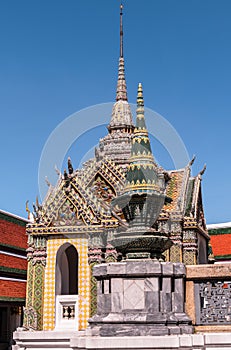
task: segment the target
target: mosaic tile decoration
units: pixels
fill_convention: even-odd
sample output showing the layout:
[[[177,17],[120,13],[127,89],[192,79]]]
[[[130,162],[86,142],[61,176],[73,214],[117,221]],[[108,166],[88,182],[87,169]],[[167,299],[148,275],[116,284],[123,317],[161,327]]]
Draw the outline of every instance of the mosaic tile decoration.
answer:
[[[56,255],[59,248],[65,243],[70,243],[77,249],[79,258],[78,275],[78,279],[79,307],[79,311],[78,309],[79,317],[78,321],[79,323],[79,330],[87,328],[87,321],[89,317],[90,291],[90,285],[89,281],[90,277],[90,271],[88,263],[88,242],[87,238],[83,238],[78,235],[68,237],[62,235],[56,236],[58,235],[48,238],[47,245],[47,263],[45,271],[44,301],[43,314],[43,330],[53,330],[55,326],[55,273]]]
[[[174,262],[182,262],[182,258],[181,247],[178,245],[173,245],[170,249],[170,257],[169,261]]]
[[[28,263],[27,274],[27,278],[26,297],[26,309],[29,309],[33,304],[33,288],[34,272],[34,268],[32,264],[32,260],[29,260]],[[24,310],[23,317],[23,326],[25,326],[26,327],[28,323],[28,317],[26,311],[27,310]]]
[[[34,281],[33,269],[32,260],[28,261],[28,265],[27,274],[28,275],[27,280],[27,289],[26,296],[27,294],[26,301],[26,307],[32,306],[33,302],[32,300],[33,288],[33,279]]]
[[[94,262],[90,264],[90,293],[91,297],[90,308],[90,317],[91,317],[96,314],[97,308],[97,281],[95,277],[93,275],[93,270],[94,266],[98,264],[97,262]]]
[[[33,297],[34,301],[33,304],[34,308],[37,313],[38,320],[38,330],[42,330],[42,324],[43,304],[43,298],[44,294],[43,291],[44,271],[44,266],[40,264],[36,264],[34,268],[35,275],[34,280],[34,286],[33,293],[34,293]]]
[[[184,264],[189,265],[195,265],[196,263],[196,252],[194,251],[190,251],[184,250],[183,253],[183,260]]]

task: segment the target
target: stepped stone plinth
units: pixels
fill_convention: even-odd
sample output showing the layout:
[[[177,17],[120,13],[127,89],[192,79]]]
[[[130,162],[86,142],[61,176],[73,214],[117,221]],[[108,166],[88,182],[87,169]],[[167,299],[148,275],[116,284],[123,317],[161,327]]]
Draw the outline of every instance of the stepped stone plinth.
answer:
[[[181,334],[189,334],[193,332],[190,318],[186,314],[184,310],[184,286],[185,268],[184,264],[179,263],[161,262],[149,259],[145,260],[128,260],[117,263],[102,264],[94,267],[94,276],[97,280],[98,307],[97,314],[89,320],[90,326],[92,330],[102,336],[143,336],[158,335]]]

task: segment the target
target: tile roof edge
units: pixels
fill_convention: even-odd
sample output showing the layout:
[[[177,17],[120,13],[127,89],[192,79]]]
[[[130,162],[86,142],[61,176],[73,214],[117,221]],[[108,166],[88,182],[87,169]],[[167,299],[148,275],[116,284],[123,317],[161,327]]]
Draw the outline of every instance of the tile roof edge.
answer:
[[[21,220],[25,222],[30,222],[28,219],[21,217],[15,214],[13,214],[4,210],[1,210],[0,208],[0,213],[1,213],[7,216],[13,217],[19,220]]]
[[[209,224],[206,225],[206,226],[208,230],[213,229],[225,228],[229,228],[230,227],[231,229],[231,222],[227,222],[223,223]]]

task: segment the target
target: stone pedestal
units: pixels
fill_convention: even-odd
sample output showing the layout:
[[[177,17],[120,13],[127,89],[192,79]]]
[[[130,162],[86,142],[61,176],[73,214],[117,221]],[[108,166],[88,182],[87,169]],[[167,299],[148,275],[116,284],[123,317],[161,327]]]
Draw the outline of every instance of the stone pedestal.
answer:
[[[94,275],[98,282],[97,291],[98,296],[97,305],[97,314],[89,320],[90,326],[93,332],[97,333],[101,336],[141,336],[158,335],[181,334],[189,334],[193,332],[190,318],[186,314],[184,310],[184,287],[185,267],[182,263],[160,262],[156,261],[151,260],[129,260],[118,263],[112,263],[97,265],[94,269]]]

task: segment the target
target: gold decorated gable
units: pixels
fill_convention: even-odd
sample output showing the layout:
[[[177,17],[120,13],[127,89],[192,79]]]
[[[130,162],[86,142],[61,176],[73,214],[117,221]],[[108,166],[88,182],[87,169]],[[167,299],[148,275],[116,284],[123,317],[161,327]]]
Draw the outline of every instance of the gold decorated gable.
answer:
[[[105,159],[99,162],[93,160],[87,162],[83,169],[74,172],[66,178],[60,177],[55,187],[49,190],[48,194],[42,205],[37,208],[37,217],[35,223],[29,225],[32,229],[32,233],[36,234],[40,233],[52,234],[65,232],[66,229],[72,227],[74,232],[82,232],[84,227],[88,226],[88,231],[96,232],[97,228],[101,230],[104,227],[113,227],[118,226],[118,217],[113,216],[110,205],[111,201],[123,187],[125,179],[124,172],[110,160]]]

